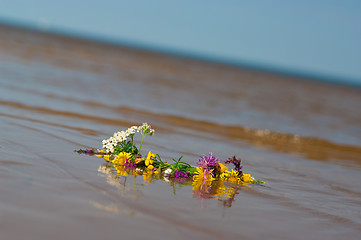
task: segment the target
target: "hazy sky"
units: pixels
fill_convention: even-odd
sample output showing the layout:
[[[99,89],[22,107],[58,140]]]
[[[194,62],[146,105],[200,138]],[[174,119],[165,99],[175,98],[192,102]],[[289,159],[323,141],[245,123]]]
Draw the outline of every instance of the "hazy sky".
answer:
[[[361,84],[361,0],[304,0],[300,1],[278,0],[202,0],[134,0],[130,1],[108,0],[0,0],[0,20],[11,21],[15,20],[36,27],[49,30],[65,30],[70,33],[96,37],[102,39],[136,44],[211,58],[267,67],[293,72],[333,77],[345,81]]]

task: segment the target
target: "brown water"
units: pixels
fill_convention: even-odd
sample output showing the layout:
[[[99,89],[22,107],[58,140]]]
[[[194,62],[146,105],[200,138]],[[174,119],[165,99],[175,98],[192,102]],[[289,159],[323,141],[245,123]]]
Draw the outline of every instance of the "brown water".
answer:
[[[222,239],[359,239],[361,232],[361,90],[313,82],[289,77],[185,59],[80,40],[31,32],[0,26],[0,239]],[[212,152],[223,159],[236,155],[242,158],[245,172],[267,182],[267,186],[240,186],[231,205],[216,199],[201,199],[192,194],[192,186],[156,181],[148,183],[140,177],[122,177],[101,170],[105,160],[90,156],[74,154],[73,150],[88,147],[101,147],[101,141],[115,132],[148,121],[156,130],[156,135],[147,139],[143,150],[151,149],[166,159],[183,155],[185,161],[194,164],[202,153]]]

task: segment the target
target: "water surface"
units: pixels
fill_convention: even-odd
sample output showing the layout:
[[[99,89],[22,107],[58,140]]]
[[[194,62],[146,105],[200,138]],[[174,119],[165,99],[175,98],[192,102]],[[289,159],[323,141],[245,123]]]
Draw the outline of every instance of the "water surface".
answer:
[[[0,26],[0,53],[0,190],[0,239],[57,239],[72,238],[87,239],[140,238],[155,239],[165,238],[182,239],[309,239],[358,239],[361,232],[361,191],[359,185],[361,181],[361,90],[284,76],[213,64],[52,35],[47,35]],[[224,160],[234,155],[242,158],[245,171],[267,182],[267,187],[255,186],[239,186],[233,202],[228,204],[216,199],[200,199],[193,195],[192,186],[156,181],[150,183],[141,178],[117,176],[100,170],[105,160],[90,156],[74,154],[73,149],[89,147],[101,148],[101,141],[115,132],[148,121],[156,130],[156,134],[146,140],[144,150],[153,150],[166,159],[183,155],[186,162],[194,164],[202,153],[212,152]]]

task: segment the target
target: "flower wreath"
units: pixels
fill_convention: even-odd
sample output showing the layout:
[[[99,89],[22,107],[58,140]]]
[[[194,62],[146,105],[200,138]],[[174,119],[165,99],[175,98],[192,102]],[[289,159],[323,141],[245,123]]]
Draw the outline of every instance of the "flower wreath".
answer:
[[[210,185],[214,181],[230,182],[236,184],[265,184],[260,180],[256,180],[249,174],[242,173],[241,159],[234,156],[225,161],[224,164],[210,152],[207,155],[203,154],[197,163],[197,168],[185,162],[181,161],[183,155],[177,160],[173,159],[173,164],[162,160],[158,154],[149,151],[146,157],[141,154],[141,150],[145,137],[153,135],[155,131],[149,124],[145,123],[139,126],[132,126],[125,131],[117,132],[110,138],[102,141],[103,149],[84,149],[76,150],[76,152],[88,154],[103,158],[112,165],[116,169],[117,173],[124,176],[125,174],[142,175],[148,178],[154,175],[158,175],[158,178],[168,181],[171,179],[174,181],[192,181],[194,186]],[[134,137],[136,133],[140,133],[142,137],[139,149],[134,142]],[[233,169],[229,170],[227,165],[232,163]]]

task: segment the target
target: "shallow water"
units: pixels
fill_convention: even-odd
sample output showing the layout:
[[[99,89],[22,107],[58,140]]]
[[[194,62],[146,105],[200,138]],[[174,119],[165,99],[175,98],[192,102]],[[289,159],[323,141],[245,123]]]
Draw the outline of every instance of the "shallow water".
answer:
[[[357,239],[361,233],[361,125],[360,90],[345,87],[196,61],[62,37],[41,34],[0,26],[0,191],[0,239],[62,239],[66,238],[93,239],[123,237],[134,239],[148,238],[199,239],[224,239],[232,237],[250,239]],[[156,135],[146,139],[144,150],[153,150],[165,159],[176,158],[183,154],[186,162],[194,164],[202,153],[212,152],[223,159],[236,155],[242,158],[244,171],[267,182],[266,186],[239,186],[232,203],[214,199],[197,198],[190,186],[156,180],[149,183],[141,177],[125,177],[102,171],[103,159],[74,153],[75,149],[89,147],[101,148],[101,140],[109,137],[114,132],[147,121],[156,129]]]

